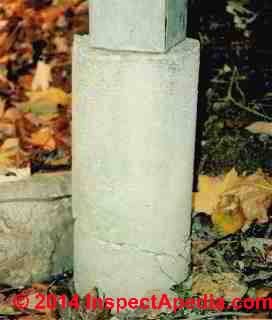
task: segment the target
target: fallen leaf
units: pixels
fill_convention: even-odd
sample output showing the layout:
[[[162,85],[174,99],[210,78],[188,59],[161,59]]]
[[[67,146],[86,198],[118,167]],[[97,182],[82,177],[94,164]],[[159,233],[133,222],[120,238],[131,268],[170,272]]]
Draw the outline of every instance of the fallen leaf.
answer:
[[[11,137],[16,135],[16,132],[15,125],[7,122],[1,121],[0,122],[0,138],[7,137]]]
[[[246,131],[247,130],[255,134],[263,134],[272,135],[272,123],[270,122],[266,122],[258,121],[260,122],[255,122],[252,124],[246,127]]]
[[[4,114],[5,108],[5,102],[4,101],[0,99],[0,118],[2,118]]]
[[[246,219],[243,214],[243,212],[241,207],[239,198],[233,195],[221,197],[215,210],[211,217],[213,222],[217,229],[220,234],[227,235],[232,234],[240,230],[244,226]]]
[[[257,313],[259,314],[249,316],[245,316],[239,317],[239,320],[265,320],[270,319],[269,316],[269,314],[267,313]]]
[[[15,107],[7,109],[3,116],[4,119],[9,120],[9,121],[14,123],[19,119],[23,116],[22,115],[21,112],[16,108]]]
[[[0,150],[0,168],[7,168],[16,166],[16,159],[18,152],[18,145],[16,139],[11,139],[13,140],[7,139],[1,147]]]
[[[1,304],[0,307],[0,315],[11,315],[9,316],[15,315],[22,314],[22,312],[16,311],[11,305],[7,304]]]
[[[66,93],[61,89],[53,87],[50,87],[48,90],[35,92],[29,92],[28,95],[30,99],[32,102],[37,101],[45,100],[46,99],[51,102],[57,104],[63,105],[64,106],[70,103],[71,99],[69,94]]]
[[[258,288],[260,289],[256,289],[256,295],[257,299],[259,297],[266,297],[272,293],[272,288]]]
[[[22,75],[24,76],[20,76],[18,80],[19,84],[26,90],[28,91],[32,89],[33,77],[32,75]]]
[[[201,294],[199,295],[209,294],[213,294],[214,297],[224,297],[228,301],[232,301],[236,297],[243,297],[248,289],[246,285],[240,281],[240,277],[238,274],[229,272],[221,273],[213,273],[215,274],[203,273],[193,274],[192,294],[194,295]]]
[[[32,83],[32,89],[33,91],[42,90],[42,91],[47,90],[49,89],[50,83],[52,80],[51,71],[51,67],[50,65],[43,62],[44,61],[39,61],[37,65],[37,67]]]
[[[56,47],[56,51],[59,53],[65,53],[69,52],[69,46],[68,46],[66,38],[64,37],[57,36],[54,40],[54,43]]]
[[[51,151],[55,150],[56,146],[56,143],[54,138],[53,137],[53,132],[51,128],[45,127],[36,132],[31,135],[31,142],[34,146],[38,146],[43,148],[45,150]]]
[[[242,228],[245,229],[256,220],[259,223],[266,223],[268,220],[268,210],[272,204],[272,187],[271,178],[268,178],[260,169],[254,174],[247,176],[238,176],[235,170],[231,170],[225,177],[217,177],[199,176],[199,191],[193,196],[193,206],[196,211],[205,213],[212,216],[212,220],[216,227],[224,234],[228,234],[233,233]]]
[[[245,216],[249,224],[255,220],[259,223],[266,223],[268,220],[268,216],[267,212],[272,203],[272,184],[260,169],[256,173],[245,178],[237,189],[232,191],[232,193],[236,193],[240,200],[244,216]]]
[[[67,8],[67,6],[65,5],[58,5],[56,6],[50,6],[45,9],[41,11],[40,16],[43,23],[43,26],[42,26],[44,30],[47,30],[52,28],[60,16],[63,16],[65,11]]]
[[[198,188],[199,192],[193,194],[193,206],[196,212],[203,212],[210,215],[213,213],[218,203],[220,195],[225,191],[231,189],[239,180],[238,175],[235,169],[233,169],[225,176],[213,177],[202,175],[199,176],[198,183]]]
[[[70,95],[66,94],[63,90],[56,88],[52,87],[47,90],[43,91],[31,92],[28,93],[29,101],[22,103],[17,103],[17,107],[24,113],[28,113],[30,112],[37,116],[45,117],[48,120],[58,116],[58,105],[64,106],[70,104]]]
[[[9,138],[8,140],[7,138],[1,146],[0,149],[1,151],[5,151],[9,150],[14,149],[18,150],[19,146],[19,139],[17,138]]]

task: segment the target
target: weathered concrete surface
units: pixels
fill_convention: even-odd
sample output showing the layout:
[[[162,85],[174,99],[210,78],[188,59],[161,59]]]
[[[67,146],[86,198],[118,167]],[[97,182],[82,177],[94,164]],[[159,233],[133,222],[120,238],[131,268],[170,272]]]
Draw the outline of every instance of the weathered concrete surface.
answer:
[[[187,0],[120,0],[90,0],[90,27],[91,33],[90,37],[92,46],[95,47],[116,50],[148,51],[153,52],[165,52],[179,42],[185,39],[186,35],[187,21]]]
[[[35,175],[27,180],[0,184],[0,283],[5,283],[11,285],[24,285],[30,282],[45,279],[54,273],[62,272],[64,270],[71,269],[73,249],[72,241],[73,235],[73,222],[71,210],[71,188],[70,173],[63,173],[59,174],[48,174]]]
[[[192,186],[199,61],[199,44],[197,40],[187,39],[166,54],[158,54],[110,51],[91,48],[89,37],[76,37],[74,45],[73,69],[73,212],[76,218],[75,229],[75,280],[78,291],[83,294],[94,286],[98,286],[110,296],[140,296],[152,289],[166,289],[186,277],[190,255],[188,240],[190,234]]]

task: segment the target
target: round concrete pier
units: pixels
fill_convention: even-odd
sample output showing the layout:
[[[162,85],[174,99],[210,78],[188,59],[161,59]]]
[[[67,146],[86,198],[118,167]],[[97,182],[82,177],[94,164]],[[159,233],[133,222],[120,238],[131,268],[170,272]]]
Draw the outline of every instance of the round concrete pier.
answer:
[[[96,285],[110,297],[127,296],[139,297],[144,295],[146,291],[155,289],[166,290],[186,277],[190,260],[190,241],[191,203],[194,151],[198,77],[199,59],[199,44],[197,40],[187,39],[166,54],[157,54],[101,50],[91,48],[88,37],[76,37],[74,47],[73,68],[73,211],[76,219],[75,228],[75,279],[77,290],[83,295]]]

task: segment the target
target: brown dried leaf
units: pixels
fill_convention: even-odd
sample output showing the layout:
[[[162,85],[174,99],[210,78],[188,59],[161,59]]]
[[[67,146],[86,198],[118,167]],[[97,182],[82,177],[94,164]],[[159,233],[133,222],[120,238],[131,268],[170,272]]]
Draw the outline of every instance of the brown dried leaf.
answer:
[[[52,27],[56,22],[60,16],[63,16],[67,8],[67,6],[66,5],[63,5],[59,6],[50,6],[40,12],[40,17],[43,22],[43,28],[46,30],[52,28]]]
[[[2,100],[0,100],[0,118],[2,118],[4,114],[5,108],[5,102]]]
[[[19,77],[18,81],[21,86],[26,90],[28,91],[31,90],[32,87],[33,77],[32,75],[24,75],[20,77]]]
[[[15,126],[14,124],[2,121],[0,121],[0,138],[9,137],[14,137],[16,134]]]
[[[263,134],[272,135],[272,123],[270,122],[266,122],[258,121],[260,122],[255,122],[252,124],[246,127],[246,131],[247,130],[255,134]]]
[[[240,281],[240,276],[235,273],[225,272],[227,273],[217,273],[213,274],[203,273],[193,274],[193,278],[192,291],[193,295],[199,294],[202,295],[207,294],[212,294],[216,297],[224,297],[228,301],[232,301],[233,298],[238,297],[243,297],[247,290],[247,286]]]
[[[243,178],[238,186],[228,193],[231,194],[235,194],[240,200],[241,206],[245,217],[247,221],[247,224],[251,224],[255,219],[259,223],[266,223],[268,220],[268,216],[267,212],[272,203],[272,184],[262,171],[260,169],[254,174]]]
[[[257,313],[259,314],[249,316],[245,316],[239,317],[239,320],[265,320],[270,319],[269,314],[267,313]]]
[[[256,289],[256,297],[266,297],[272,293],[272,288],[258,288],[260,289]]]

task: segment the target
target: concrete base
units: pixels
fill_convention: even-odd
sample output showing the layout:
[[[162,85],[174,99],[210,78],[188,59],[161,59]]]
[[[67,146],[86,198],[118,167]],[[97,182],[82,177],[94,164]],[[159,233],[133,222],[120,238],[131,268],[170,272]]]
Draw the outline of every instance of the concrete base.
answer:
[[[71,270],[73,260],[72,256],[73,252],[72,237],[73,239],[73,222],[71,210],[71,188],[70,173],[33,175],[29,180],[0,184],[0,283],[12,285],[16,286],[28,284],[32,281],[38,281],[46,279],[52,274],[61,272],[68,269]]]
[[[156,289],[165,290],[186,277],[190,258],[188,243],[190,232],[192,187],[199,59],[199,44],[196,40],[188,39],[165,54],[158,54],[127,52],[112,52],[90,48],[89,36],[76,37],[74,45],[73,72],[73,212],[76,218],[75,231],[75,281],[77,290],[83,295],[96,285],[110,296],[143,296],[146,291]]]
[[[190,241],[184,242],[181,245],[183,253],[178,256],[149,251],[144,248],[136,247],[124,244],[118,244],[96,239],[90,239],[89,233],[83,232],[81,228],[77,226],[76,229],[75,238],[81,240],[75,242],[75,266],[76,284],[77,288],[82,295],[89,292],[94,286],[98,287],[101,291],[106,293],[108,297],[134,297],[141,298],[149,291],[158,290],[164,293],[168,293],[171,285],[178,283],[188,274],[190,247]],[[92,257],[87,254],[83,255],[82,252],[90,252]]]

